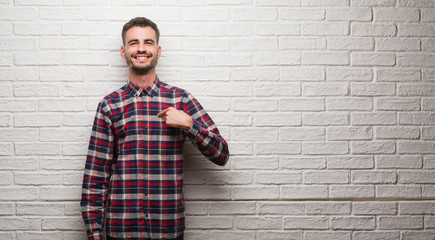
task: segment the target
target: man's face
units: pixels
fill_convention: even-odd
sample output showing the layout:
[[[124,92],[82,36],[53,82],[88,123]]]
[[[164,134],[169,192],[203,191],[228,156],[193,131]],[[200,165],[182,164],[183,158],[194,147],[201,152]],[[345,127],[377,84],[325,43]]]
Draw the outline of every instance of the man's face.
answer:
[[[125,40],[125,44],[121,48],[121,56],[125,59],[128,66],[132,71],[139,75],[143,75],[147,73],[151,70],[154,70],[157,64],[159,58],[161,54],[161,47],[157,43],[155,31],[150,27],[137,27],[137,26],[129,29],[126,33]]]

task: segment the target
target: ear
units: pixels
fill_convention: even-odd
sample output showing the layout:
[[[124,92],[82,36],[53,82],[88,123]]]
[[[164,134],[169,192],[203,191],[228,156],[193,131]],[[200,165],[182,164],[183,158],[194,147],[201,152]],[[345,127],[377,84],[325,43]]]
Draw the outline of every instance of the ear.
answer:
[[[120,50],[120,54],[123,59],[125,59],[125,47],[123,46],[121,46]]]
[[[161,47],[159,44],[158,49],[158,58],[160,58],[161,54]]]

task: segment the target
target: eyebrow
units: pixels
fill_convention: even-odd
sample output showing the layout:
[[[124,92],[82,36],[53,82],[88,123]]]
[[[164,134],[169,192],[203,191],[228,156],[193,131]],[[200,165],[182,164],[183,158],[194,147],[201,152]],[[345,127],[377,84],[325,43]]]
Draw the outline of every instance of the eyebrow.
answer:
[[[131,40],[126,43],[136,42],[140,42],[139,41],[138,39],[131,39]],[[154,42],[152,43],[156,42],[152,39],[146,39],[143,41],[148,42]]]

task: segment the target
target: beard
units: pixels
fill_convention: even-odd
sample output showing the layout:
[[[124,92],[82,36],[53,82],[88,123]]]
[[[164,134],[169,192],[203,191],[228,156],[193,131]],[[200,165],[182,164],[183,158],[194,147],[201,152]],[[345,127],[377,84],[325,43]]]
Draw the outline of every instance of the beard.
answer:
[[[158,61],[158,58],[155,58],[153,54],[149,53],[141,52],[137,52],[139,53],[133,54],[129,57],[126,57],[126,62],[129,67],[135,74],[140,75],[144,75],[148,73],[152,70],[154,70],[157,65]],[[145,54],[150,56],[151,60],[151,61],[149,64],[145,65],[137,65],[133,62],[132,58],[133,58],[138,54]]]

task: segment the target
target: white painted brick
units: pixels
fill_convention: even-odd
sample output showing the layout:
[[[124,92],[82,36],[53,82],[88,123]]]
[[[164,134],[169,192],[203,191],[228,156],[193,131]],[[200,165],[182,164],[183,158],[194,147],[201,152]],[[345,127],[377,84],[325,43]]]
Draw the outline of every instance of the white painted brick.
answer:
[[[285,141],[320,141],[325,139],[325,129],[323,128],[309,128],[294,127],[290,128],[283,128],[279,129],[279,139]]]
[[[337,231],[331,232],[333,231],[321,231],[317,232],[313,231],[306,231],[304,236],[306,237],[303,239],[310,240],[327,239],[342,240],[351,239],[351,233],[349,232]]]
[[[328,189],[327,185],[295,185],[291,186],[283,186],[281,190],[281,199],[326,199],[328,196]]]
[[[432,201],[423,201],[419,202],[399,202],[399,211],[400,215],[410,215],[429,214],[427,215],[433,214],[433,213],[435,209],[435,203]]]
[[[376,128],[375,129],[375,133],[376,139],[418,139],[420,136],[420,132],[418,128],[412,127],[378,127]]]
[[[410,185],[380,185],[376,186],[376,196],[379,198],[407,198],[411,197],[416,198],[420,198],[422,194],[422,192],[420,186]]]
[[[374,161],[372,156],[362,156],[336,157],[332,156],[327,158],[327,165],[328,169],[369,169],[373,168],[374,164]]]
[[[376,80],[379,82],[416,82],[421,80],[421,75],[420,71],[412,70],[386,70],[378,69],[376,73]]]
[[[302,232],[298,231],[291,231],[288,230],[284,231],[259,231],[257,235],[257,239],[266,240],[270,239],[281,240],[290,240],[288,239],[295,240],[302,240]]]
[[[294,230],[303,229],[303,230],[310,229],[328,229],[329,227],[329,218],[325,217],[285,217],[283,220],[283,228],[286,229],[290,229]]]
[[[435,233],[432,231],[403,231],[402,238],[404,240],[424,239],[430,239],[435,237]]]
[[[15,153],[18,155],[60,155],[61,149],[59,144],[55,143],[16,143],[15,146]]]
[[[212,9],[208,8],[189,8],[182,10],[181,15],[181,19],[184,21],[227,21],[229,18],[229,10],[227,9],[220,9],[216,7]],[[175,13],[170,15],[177,15],[177,11],[175,11]]]
[[[396,215],[398,211],[397,203],[393,202],[377,202],[374,201],[370,202],[354,202],[352,205],[353,213],[356,215]]]
[[[435,186],[433,185],[423,185],[422,188],[422,197],[424,198],[428,198],[432,199],[435,195]]]
[[[260,36],[291,36],[300,35],[301,31],[301,27],[300,24],[278,24],[274,23],[274,24],[269,23],[267,24],[261,24],[257,25],[255,29],[255,33]]]
[[[252,24],[244,23],[232,23],[226,24],[216,23],[218,24],[212,23],[208,23],[205,27],[206,36],[214,37],[223,36],[247,36],[251,35],[253,31],[253,27]],[[201,25],[200,25],[196,27],[200,27],[201,29],[205,28]]]
[[[290,99],[282,99],[279,104],[280,106],[280,110],[285,111],[322,111],[325,109],[324,104],[325,106],[324,100],[319,98],[294,98]]]
[[[80,217],[74,217],[62,218],[59,217],[55,218],[43,218],[42,221],[42,229],[45,230],[82,230],[84,227],[84,223],[82,218]]]
[[[270,67],[264,67],[260,68],[256,67],[254,68],[237,68],[231,69],[231,80],[242,81],[251,80],[249,81],[259,80],[263,81],[267,80],[274,81],[279,81],[279,68]],[[300,86],[297,84],[282,84],[278,85],[272,84],[260,84],[255,87],[260,89],[263,87],[267,90],[272,87],[279,95],[278,91],[283,91],[284,96],[288,96],[292,91],[285,91],[278,89],[276,89],[272,86],[277,86],[284,87],[287,89],[291,88],[294,92],[300,88],[293,89],[294,86]],[[265,92],[267,91],[261,93],[261,96],[276,96],[271,92]],[[225,76],[225,80],[230,78]],[[218,78],[214,77],[214,79],[209,80],[215,80]],[[198,72],[197,68],[194,72]],[[204,78],[204,74],[202,74],[202,78]],[[219,72],[223,72],[220,69]],[[206,74],[210,76],[210,73]]]
[[[352,116],[352,124],[355,125],[393,125],[397,123],[396,115],[395,113],[381,112],[376,112],[374,113],[352,113],[351,118]]]
[[[19,187],[16,186],[12,187],[0,187],[0,200],[3,201],[34,201],[38,199],[38,190],[37,188],[27,187]],[[0,225],[4,226],[4,224],[0,224]]]
[[[39,17],[40,19],[51,20],[84,20],[85,16],[85,12],[84,9],[76,8],[41,8],[39,11]]]
[[[300,67],[296,68],[287,68],[281,69],[280,74],[280,79],[283,81],[323,81],[325,78],[325,74],[323,69],[315,68],[303,67]]]
[[[414,24],[409,23],[409,24],[402,23],[404,24],[398,24],[398,36],[403,37],[434,37],[435,35],[435,30],[431,25],[418,23]]]
[[[396,34],[396,27],[394,24],[382,23],[363,23],[353,22],[355,23],[351,23],[351,35],[354,36],[362,36],[369,37],[367,36],[376,37],[382,37],[395,36]]]
[[[374,42],[371,38],[355,37],[342,37],[338,38],[332,37],[327,40],[328,49],[337,50],[373,50],[375,45]]]
[[[254,126],[259,126],[264,127],[271,126],[300,126],[301,124],[301,115],[297,113],[259,113],[254,115]]]
[[[434,7],[435,5],[435,4],[433,1],[429,0],[399,0],[398,2],[398,6],[413,7]]]
[[[398,156],[380,156],[376,157],[376,167],[382,169],[391,169],[410,168],[422,168],[423,164],[422,157],[411,155],[400,155]]]
[[[419,51],[420,49],[420,40],[418,39],[396,38],[379,38],[375,40],[376,48],[376,50],[383,51]]]
[[[376,102],[376,109],[382,111],[391,111],[389,110],[396,111],[416,111],[420,110],[420,99],[412,98],[378,98]]]
[[[418,112],[414,113],[399,113],[399,124],[404,125],[433,125],[435,121],[435,114],[430,112]]]
[[[61,31],[61,25],[59,24],[51,24],[53,23],[46,24],[32,23],[30,24],[24,23],[20,24],[15,24],[14,26],[14,30],[15,34],[24,36],[29,35],[35,36],[36,35],[60,35]]]
[[[26,216],[54,216],[63,215],[64,211],[64,206],[63,204],[55,203],[19,203],[16,205],[16,209],[17,215]]]
[[[335,68],[327,68],[326,73],[326,81],[355,81],[368,82],[373,80],[373,70],[371,69],[357,68],[339,68],[333,67]]]
[[[280,19],[285,20],[298,21],[302,20],[303,21],[320,21],[325,19],[325,10],[318,8],[282,8],[279,10],[280,18]]]
[[[222,240],[231,239],[238,240],[242,240],[246,238],[253,239],[255,239],[255,232],[249,231],[242,231],[238,230],[234,231],[227,230],[225,231],[212,231],[210,232],[210,236],[208,239],[213,240]],[[207,236],[200,236],[197,238],[193,238],[189,235],[185,235],[186,239],[198,239],[196,240],[203,239],[207,239],[207,238]]]
[[[84,23],[76,22],[78,23],[62,23],[62,34],[65,35],[69,35],[90,36],[95,36],[108,35],[109,33],[109,25],[105,23],[92,22],[88,22]]]
[[[344,22],[327,22],[323,23],[311,22],[304,22],[303,24],[302,22],[302,27],[301,31],[303,36],[328,36],[332,35],[337,36],[345,36],[349,34],[349,24]]]
[[[353,239],[356,240],[393,240],[400,239],[400,232],[398,231],[393,232],[391,231],[372,231],[374,232],[366,231],[362,231],[360,232],[354,232]]]
[[[261,202],[257,204],[257,212],[261,215],[303,215],[304,213],[305,205],[304,203],[296,202]]]
[[[214,66],[212,67],[221,66],[250,66],[252,61],[251,56],[250,54],[240,53],[235,53],[233,54],[209,54],[205,56],[205,65],[208,66]],[[185,56],[183,56],[184,60]]]
[[[225,114],[221,114],[215,113],[217,114],[212,114],[210,111],[209,114],[212,118],[214,122],[218,124],[220,126],[242,126],[247,127],[252,125],[252,119],[251,114],[245,113],[237,113]]]
[[[421,47],[423,51],[435,51],[435,39],[422,39],[422,47]]]
[[[390,230],[395,229],[399,230],[406,229],[419,229],[423,228],[423,218],[421,217],[411,217],[405,216],[407,217],[400,217],[396,216],[394,217],[379,217],[379,228],[381,229],[385,229]]]
[[[61,63],[61,54],[56,52],[48,51],[29,51],[25,52],[15,53],[14,60],[15,58],[15,64],[18,65],[34,65],[38,66],[43,65],[56,65]]]
[[[279,154],[285,155],[286,154],[297,154],[301,153],[301,145],[300,143],[290,142],[286,142],[282,141],[280,142],[268,142],[258,143],[255,148],[258,154],[272,155]]]
[[[230,199],[231,192],[229,188],[228,187],[216,186],[207,186],[205,185],[201,186],[195,185],[197,186],[190,186],[188,185],[184,187],[184,193],[187,200],[195,199],[198,200],[205,200],[209,199],[218,200]]]
[[[349,0],[324,0],[320,1],[316,0],[302,0],[302,6],[348,6],[349,4]]]
[[[236,100],[234,104],[234,111],[255,111],[253,112],[259,111],[263,112],[268,111],[274,111],[278,110],[278,100],[272,99],[268,100],[262,99],[264,100],[246,99],[239,99],[241,100]]]
[[[392,66],[396,63],[396,58],[394,54],[384,53],[365,53],[355,52],[351,54],[351,62],[352,66]]]
[[[206,3],[210,5],[250,5],[251,2],[248,0],[235,0],[237,1],[225,0],[222,1],[218,0],[206,0]],[[191,5],[197,5],[197,1],[193,1],[195,0],[189,2],[191,2]],[[268,4],[259,2],[258,5],[264,5],[268,6]],[[180,2],[178,1],[170,0],[169,2]],[[182,4],[187,1],[183,1],[183,2],[179,4]]]
[[[234,169],[241,170],[251,170],[255,169],[264,170],[269,170],[278,169],[278,158],[276,157],[235,157],[237,156],[231,158],[235,161],[232,164]]]
[[[427,183],[435,183],[435,173],[430,171],[413,171],[407,170],[405,171],[398,171],[398,182],[401,183],[420,183],[424,184]]]
[[[3,165],[0,165],[0,170],[13,170],[11,171],[18,170],[24,171],[29,170],[36,170],[37,168],[37,162],[38,162],[36,158],[28,157],[15,157],[11,158],[3,157],[2,160]]]
[[[370,8],[328,8],[326,11],[326,20],[331,21],[370,21],[372,17],[372,13]],[[418,18],[418,13],[417,16]]]
[[[87,45],[86,40],[83,38],[71,37],[61,37],[63,38],[55,37],[42,37],[40,38],[39,39],[39,45],[41,49],[65,49],[69,50],[78,49],[86,49]]]
[[[435,156],[433,156],[429,155],[424,158],[424,168],[427,169],[434,169],[435,167]]]
[[[280,217],[237,217],[235,220],[235,226],[237,229],[248,230],[278,230],[282,228],[282,218]]]
[[[422,134],[421,138],[425,140],[435,140],[435,127],[423,127],[422,130]]]
[[[0,127],[6,127],[10,126],[10,121],[11,117],[7,114],[0,114]]]
[[[278,15],[277,9],[271,8],[236,8],[232,10],[232,19],[236,21],[273,21],[277,19]]]
[[[31,173],[16,173],[15,176],[15,180],[16,184],[21,185],[60,185],[62,182],[62,175],[60,174],[44,173],[40,173],[35,172]]]
[[[81,197],[81,186],[79,187],[61,186],[63,187],[41,187],[40,192],[40,199],[43,200],[52,200],[63,201],[72,200],[76,201],[80,199]]]
[[[0,185],[3,186],[12,185],[13,183],[13,177],[11,173],[0,173]]]
[[[394,6],[396,2],[395,0],[359,0],[354,0],[352,1],[351,2],[351,6]]]
[[[231,40],[230,46],[231,50],[240,51],[249,51],[270,50],[277,50],[278,46],[278,42],[274,39],[262,38],[257,39],[247,38],[239,38],[237,39]],[[219,40],[216,44],[217,45],[216,47],[212,46],[213,50],[219,50],[218,46],[225,47],[225,43],[223,40]],[[202,50],[200,44],[192,45],[192,51],[194,49]],[[188,45],[190,45],[193,43],[189,41]]]
[[[398,54],[397,59],[397,65],[399,66],[414,67],[435,67],[435,54]]]
[[[344,184],[349,182],[348,177],[348,171],[334,171],[328,170],[326,171],[305,171],[303,174],[303,183],[306,184],[313,184],[317,183],[320,184],[337,184],[342,183]]]
[[[397,179],[397,175],[395,172],[389,171],[374,171],[370,170],[368,171],[352,171],[351,182],[357,184],[387,184],[396,183]]]
[[[299,53],[289,52],[280,51],[272,54],[259,53],[255,53],[254,56],[254,63],[257,65],[261,66],[282,65],[299,65],[301,62],[301,56]]]
[[[421,12],[421,18],[422,22],[435,22],[435,10],[433,9],[422,9]]]
[[[259,141],[276,141],[278,140],[279,130],[274,128],[233,128],[231,131],[231,135],[233,140],[240,141],[248,141],[253,139],[257,139]]]
[[[70,67],[69,68],[63,67],[49,66],[51,67],[42,67],[40,70],[40,77],[41,81],[52,81],[56,82],[60,81],[64,82],[65,81],[70,81],[75,82],[80,81],[84,81],[85,72],[87,72],[83,69],[82,69]]]
[[[21,127],[43,127],[56,126],[60,126],[61,124],[61,115],[59,114],[40,114],[42,113],[34,114],[21,113],[15,115],[15,119],[14,126]]]
[[[13,25],[11,23],[5,22],[1,22],[0,25],[0,36],[5,36],[14,34],[13,33]]]
[[[418,10],[419,9],[409,8],[374,8],[374,21],[377,22],[415,22],[420,20],[420,14]]]
[[[345,154],[349,152],[349,147],[347,142],[334,142],[330,141],[328,142],[303,142],[302,145],[302,152],[303,154],[316,155],[324,155],[341,154]]]
[[[40,230],[41,220],[42,219],[36,218],[26,218],[20,217],[22,218],[11,217],[8,217],[0,219],[0,230],[4,231],[9,230],[9,231],[14,230]]]
[[[82,111],[86,110],[86,103],[85,99],[79,99],[75,100],[71,99],[59,99],[55,98],[57,99],[40,99],[39,102],[38,107],[39,111],[50,112],[62,112],[66,111],[71,112]]]
[[[18,100],[12,101],[8,99],[0,99],[0,111],[5,112],[32,112],[37,110],[37,101],[35,100]]]
[[[352,142],[351,147],[351,152],[354,154],[391,154],[396,152],[396,147],[394,142],[380,141],[374,141],[368,142],[362,141],[364,142]]]
[[[395,84],[383,83],[352,83],[351,86],[351,94],[354,96],[394,96],[396,92],[396,86]]]
[[[0,39],[0,50],[36,50],[37,48],[37,40],[35,39],[21,38],[16,37],[18,38],[10,39],[6,38]]]
[[[4,129],[0,128],[0,134],[2,137],[0,141],[1,142],[35,142],[37,138],[37,130],[35,129],[18,129],[8,128]]]
[[[326,109],[329,111],[341,111],[350,110],[354,111],[363,110],[371,110],[372,108],[372,101],[370,98],[356,97],[349,98],[351,97],[347,98],[327,98],[326,101]]]
[[[430,81],[435,81],[435,70],[430,69],[426,69],[422,71],[423,81],[432,82]]]
[[[256,210],[255,202],[210,202],[208,205],[208,211],[210,214],[225,215],[235,215],[233,214],[240,215],[255,214],[255,208]]]
[[[347,53],[331,53],[325,52],[327,53],[304,53],[302,56],[302,64],[305,65],[348,65],[349,63],[349,57]]]
[[[246,187],[238,186],[237,187],[233,187],[231,190],[232,194],[232,199],[245,200],[263,200],[278,199],[279,197],[280,191],[278,186],[250,186]]]
[[[229,185],[235,184],[238,185],[251,184],[252,182],[252,178],[253,178],[251,173],[230,171],[230,172],[221,173],[221,172],[214,174],[211,172],[207,173],[206,180],[206,184],[214,185],[218,185],[222,184]]]
[[[304,50],[302,49],[311,50],[315,50],[326,49],[326,40],[322,38],[311,38],[307,37],[301,38],[295,38],[297,37],[292,38],[284,37],[286,38],[281,38],[279,41],[279,48],[282,50]]]
[[[300,0],[259,0],[255,3],[259,6],[282,6],[286,7],[291,6],[300,6]],[[214,0],[212,1],[220,2],[220,0]],[[246,2],[250,3],[250,1],[248,0]],[[233,2],[235,1],[230,1]],[[236,0],[235,2],[237,2]]]
[[[331,141],[338,140],[368,140],[372,139],[373,134],[372,132],[372,128],[368,127],[329,127],[327,130],[327,140],[333,140]]]
[[[348,202],[306,202],[305,212],[310,215],[347,215],[351,213],[351,204]]]
[[[14,215],[15,213],[15,204],[13,203],[0,203],[0,215],[4,216],[9,215]]]
[[[22,7],[14,7],[16,8],[9,7],[5,7],[0,9],[0,20],[19,21],[28,21],[35,20],[37,17],[37,10],[36,8]]]
[[[331,228],[334,229],[340,229],[345,230],[349,229],[358,230],[370,230],[375,229],[376,225],[375,218],[373,217],[334,217],[332,218],[331,219]]]
[[[329,188],[329,197],[332,198],[346,199],[353,198],[371,198],[375,197],[375,190],[373,186],[357,185],[331,185]]]
[[[254,182],[261,184],[295,184],[303,182],[301,181],[302,177],[301,173],[297,172],[295,173],[291,173],[273,172],[273,175],[271,172],[265,173],[260,173],[262,172],[255,174],[254,178]]]
[[[280,166],[285,169],[324,169],[326,166],[326,159],[323,157],[299,157],[295,158],[291,157],[281,157],[280,162]]]
[[[45,6],[58,6],[62,5],[62,0],[25,0],[16,0],[15,3],[15,5],[22,6],[40,6],[38,5]]]
[[[14,89],[14,95],[18,97],[53,97],[60,96],[61,92],[59,86],[55,84],[15,84]]]
[[[300,85],[295,83],[287,83],[285,84],[282,83],[278,84],[259,84],[254,86],[255,95],[261,97],[271,97],[282,96],[286,97],[291,96],[300,96],[301,92],[300,87]]]
[[[302,121],[304,126],[335,126],[346,125],[350,122],[348,121],[349,117],[350,116],[346,113],[336,113],[330,112],[332,113],[303,113],[303,119]]]
[[[1,147],[0,150],[0,156],[12,156],[14,151],[13,149],[13,145],[10,143],[1,143],[0,146]]]

